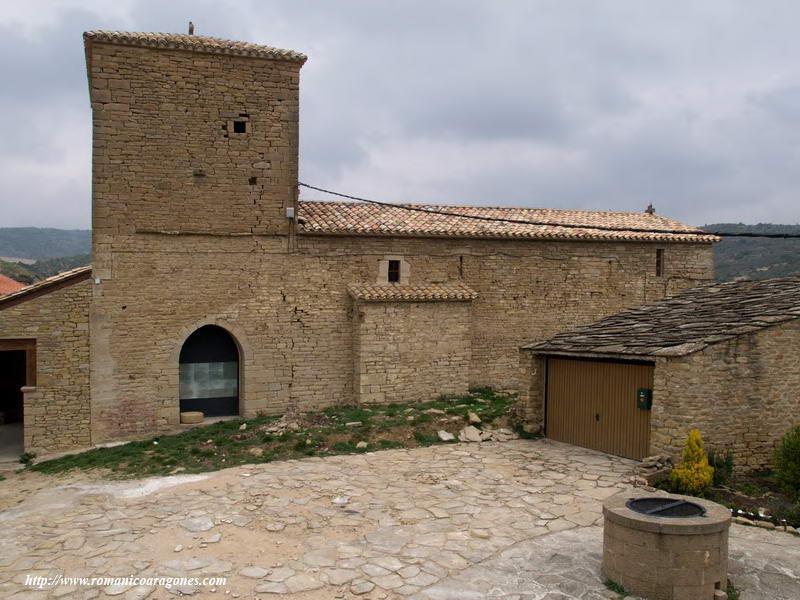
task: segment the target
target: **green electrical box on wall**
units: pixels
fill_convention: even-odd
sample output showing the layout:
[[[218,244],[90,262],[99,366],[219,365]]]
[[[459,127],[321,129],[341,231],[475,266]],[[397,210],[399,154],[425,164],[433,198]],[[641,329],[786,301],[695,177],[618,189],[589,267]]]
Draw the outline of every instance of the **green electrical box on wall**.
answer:
[[[652,406],[652,389],[642,388],[637,389],[637,399],[636,397],[637,408],[647,410],[651,410]]]

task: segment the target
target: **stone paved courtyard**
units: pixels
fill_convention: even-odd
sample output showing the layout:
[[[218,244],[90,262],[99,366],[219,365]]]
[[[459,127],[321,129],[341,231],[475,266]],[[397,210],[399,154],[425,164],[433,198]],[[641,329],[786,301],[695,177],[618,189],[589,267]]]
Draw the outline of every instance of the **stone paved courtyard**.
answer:
[[[634,462],[546,440],[519,440],[505,443],[464,444],[282,462],[240,467],[210,474],[118,483],[90,483],[48,488],[0,514],[0,596],[15,598],[170,598],[187,593],[197,598],[288,598],[295,600],[418,598],[422,599],[515,598],[557,600],[613,598],[599,579],[598,567],[601,548],[601,500],[628,488]],[[732,568],[753,589],[741,598],[800,598],[800,541],[787,534],[735,527],[731,542]],[[27,575],[81,577],[122,576],[227,577],[227,585],[174,587],[130,586],[81,587],[62,585],[40,591],[24,584]],[[770,596],[752,595],[770,589]]]

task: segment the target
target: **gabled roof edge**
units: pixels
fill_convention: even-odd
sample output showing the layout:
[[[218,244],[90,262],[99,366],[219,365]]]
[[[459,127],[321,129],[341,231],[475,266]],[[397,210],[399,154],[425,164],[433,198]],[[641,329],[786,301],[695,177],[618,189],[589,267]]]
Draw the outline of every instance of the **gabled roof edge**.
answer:
[[[58,274],[6,295],[0,296],[0,311],[25,301],[90,278],[92,271],[91,264],[66,271]]]

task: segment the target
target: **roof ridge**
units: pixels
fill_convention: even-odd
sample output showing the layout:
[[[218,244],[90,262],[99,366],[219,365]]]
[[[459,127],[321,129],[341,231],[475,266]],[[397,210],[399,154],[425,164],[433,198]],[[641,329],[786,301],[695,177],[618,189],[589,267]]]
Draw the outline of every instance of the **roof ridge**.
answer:
[[[207,36],[171,33],[147,32],[133,32],[109,30],[90,30],[83,33],[85,43],[93,41],[134,46],[176,49],[217,54],[225,54],[275,59],[304,63],[308,59],[305,54],[291,50],[277,48],[271,46]]]
[[[697,228],[660,215],[655,218],[646,213],[518,207],[497,207],[411,204],[401,205],[315,200],[303,200],[298,203],[299,233],[311,235],[344,235],[434,237],[457,237],[507,239],[601,240],[605,241],[713,243],[719,238]],[[653,231],[653,229],[668,229],[668,231]],[[538,223],[526,223],[527,219]]]
[[[642,211],[619,211],[588,209],[574,209],[539,207],[517,206],[495,206],[481,205],[447,204],[411,203],[391,202],[393,203],[375,204],[371,205],[380,208],[405,207],[447,209],[469,209],[547,211],[598,214],[633,215],[677,222],[673,219],[657,214],[651,215]],[[368,206],[372,204],[356,201],[346,201],[310,200],[298,200],[299,203],[327,204],[334,204]],[[703,231],[699,228],[693,227],[699,231]]]

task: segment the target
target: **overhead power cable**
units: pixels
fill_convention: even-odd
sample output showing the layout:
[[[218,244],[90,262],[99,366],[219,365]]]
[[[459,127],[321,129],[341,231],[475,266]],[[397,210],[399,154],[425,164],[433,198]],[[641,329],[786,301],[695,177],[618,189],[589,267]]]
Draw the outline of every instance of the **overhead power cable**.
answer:
[[[548,226],[579,229],[589,229],[607,231],[651,233],[682,235],[713,236],[726,237],[777,238],[781,239],[800,238],[800,234],[737,233],[723,232],[691,231],[668,229],[605,226],[599,225],[582,225],[578,224],[505,218],[480,215],[473,215],[419,206],[391,203],[359,197],[329,190],[301,182],[297,182],[299,186],[320,192],[360,202],[410,211],[484,221],[543,226]]]

